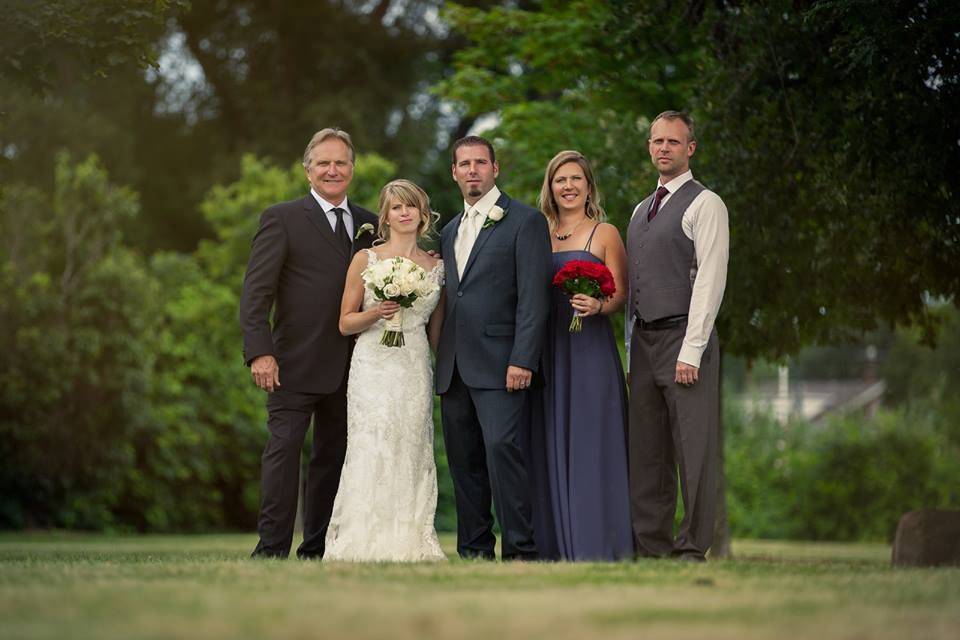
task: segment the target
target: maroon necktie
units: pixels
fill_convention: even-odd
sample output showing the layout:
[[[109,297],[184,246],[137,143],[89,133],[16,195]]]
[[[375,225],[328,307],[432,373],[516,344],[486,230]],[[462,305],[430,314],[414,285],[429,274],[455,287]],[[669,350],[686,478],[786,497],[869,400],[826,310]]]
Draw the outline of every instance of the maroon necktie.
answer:
[[[652,207],[648,214],[648,222],[652,221],[657,214],[662,200],[670,191],[664,186],[660,186],[656,191]]]

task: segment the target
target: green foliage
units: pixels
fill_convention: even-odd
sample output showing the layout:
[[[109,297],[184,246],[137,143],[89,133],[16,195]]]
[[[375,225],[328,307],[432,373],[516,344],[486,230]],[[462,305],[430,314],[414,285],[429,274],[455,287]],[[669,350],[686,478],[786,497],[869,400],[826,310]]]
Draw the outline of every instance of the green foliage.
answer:
[[[456,512],[455,499],[452,478],[450,474],[442,431],[442,423],[439,397],[436,396],[433,407],[434,437],[434,456],[437,467],[438,491],[438,501],[435,520],[435,525],[438,531],[456,531]]]
[[[469,37],[473,46],[458,52],[454,59],[454,75],[435,86],[436,93],[460,103],[471,115],[494,111],[501,119],[494,130],[486,133],[496,144],[502,172],[499,181],[512,195],[535,205],[547,162],[562,149],[578,149],[591,159],[610,221],[624,228],[644,186],[655,178],[645,150],[645,119],[652,110],[668,103],[686,89],[676,79],[678,66],[692,64],[697,52],[675,56],[667,65],[666,58],[650,55],[631,57],[625,53],[635,46],[657,48],[649,39],[632,43],[614,33],[610,25],[622,19],[615,4],[593,0],[545,3],[539,11],[499,7],[486,11],[449,4],[445,15],[455,28]],[[627,21],[649,26],[649,19],[634,17]]]
[[[737,352],[778,357],[811,343],[826,343],[876,329],[881,324],[918,324],[929,333],[933,327],[926,304],[928,294],[951,296],[960,288],[957,215],[959,204],[954,177],[960,169],[960,149],[953,143],[960,135],[954,112],[960,95],[960,60],[955,25],[960,16],[956,2],[789,2],[750,2],[738,7],[723,5],[705,14],[702,26],[710,30],[709,45],[715,60],[708,69],[699,108],[714,181],[732,211],[731,285],[725,300],[725,336]]]
[[[48,191],[53,187],[50,170],[57,150],[67,148],[78,158],[95,152],[116,182],[132,186],[142,197],[140,218],[123,229],[129,244],[147,252],[170,250],[193,252],[200,240],[213,235],[197,208],[211,186],[236,181],[241,157],[248,152],[282,166],[300,154],[313,132],[325,126],[340,126],[351,133],[359,151],[380,153],[398,164],[400,174],[418,181],[433,196],[438,210],[447,211],[460,200],[438,145],[461,126],[460,119],[427,93],[428,86],[441,77],[460,40],[435,20],[439,0],[404,2],[346,3],[335,0],[288,0],[280,10],[274,0],[101,0],[9,0],[0,14],[0,165],[5,181],[26,183]]]
[[[56,163],[53,196],[18,184],[3,190],[1,226],[0,281],[10,294],[0,300],[0,321],[14,330],[2,336],[6,357],[0,370],[0,451],[6,464],[0,474],[0,526],[127,527],[154,530],[194,530],[251,525],[258,501],[259,456],[264,440],[263,394],[251,384],[240,352],[241,338],[237,321],[238,299],[250,244],[261,211],[275,202],[301,197],[308,189],[302,167],[280,169],[246,156],[238,182],[212,189],[201,207],[217,238],[203,243],[193,255],[158,253],[148,263],[124,246],[120,227],[138,214],[138,198],[129,190],[113,186],[95,157],[74,164],[65,153]],[[394,165],[376,155],[357,156],[355,200],[369,204],[377,198],[376,190],[393,175]]]
[[[951,406],[955,409],[948,412],[960,423],[960,411],[954,391],[960,383],[960,310],[952,304],[941,304],[932,306],[931,315],[940,325],[936,347],[923,344],[921,332],[915,329],[899,331],[891,345],[881,369],[882,377],[888,382],[888,394],[891,402],[904,403],[915,399],[921,402],[933,401],[944,407]]]
[[[124,507],[124,488],[134,473],[132,439],[151,417],[145,404],[154,351],[144,337],[153,333],[159,310],[159,291],[141,258],[123,247],[115,228],[119,220],[136,215],[138,205],[134,194],[111,185],[95,157],[76,164],[63,154],[55,167],[55,195],[49,199],[34,190],[16,186],[4,190],[2,208],[3,235],[0,246],[0,274],[6,294],[0,300],[0,318],[4,327],[4,357],[0,371],[0,443],[4,464],[0,476],[0,526],[53,526],[104,528],[122,521],[117,515]]]
[[[561,148],[578,147],[595,161],[614,222],[624,229],[633,206],[653,189],[654,177],[644,147],[649,119],[665,108],[687,108],[696,116],[699,147],[693,163],[695,174],[725,199],[731,214],[731,264],[719,330],[729,353],[778,359],[808,344],[833,342],[887,325],[918,323],[929,337],[935,324],[926,313],[926,295],[954,296],[960,289],[960,206],[954,178],[960,171],[960,126],[953,112],[960,99],[960,53],[955,25],[960,21],[960,6],[951,2],[879,2],[875,1],[666,3],[658,0],[544,2],[531,10],[449,8],[445,16],[472,44],[455,56],[455,73],[436,87],[441,96],[457,101],[468,114],[497,113],[500,122],[492,132],[508,164],[504,179],[508,187],[531,199],[546,160]]]
[[[764,415],[748,421],[736,414],[725,416],[727,490],[731,531],[735,536],[824,540],[891,540],[900,517],[908,511],[923,507],[960,508],[960,447],[949,442],[948,427],[933,406],[920,410],[883,411],[874,422],[855,417],[835,420],[823,425],[795,422],[783,427]]]
[[[99,0],[93,3],[76,0],[6,0],[0,24],[0,76],[36,91],[50,91],[66,73],[76,72],[83,77],[104,76],[113,68],[124,66],[147,67],[155,62],[154,40],[160,27],[173,9],[187,7],[187,0]]]

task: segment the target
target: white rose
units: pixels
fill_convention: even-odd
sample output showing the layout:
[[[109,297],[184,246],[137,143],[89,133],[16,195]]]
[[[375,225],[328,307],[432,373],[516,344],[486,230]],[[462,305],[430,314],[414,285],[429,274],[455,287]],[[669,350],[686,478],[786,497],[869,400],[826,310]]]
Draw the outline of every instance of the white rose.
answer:
[[[413,293],[417,288],[417,283],[408,278],[404,278],[400,283],[399,287],[402,295],[407,296]]]
[[[395,271],[392,264],[388,261],[383,263],[378,263],[377,278],[380,281],[385,284],[395,280]]]
[[[384,296],[389,299],[395,298],[401,295],[401,287],[394,283],[390,283],[382,286],[382,291]]]
[[[487,218],[495,222],[500,221],[504,216],[504,211],[501,207],[494,205],[487,214]]]
[[[419,284],[418,288],[417,293],[419,297],[427,297],[432,293],[434,289],[434,285],[428,281],[424,280]]]

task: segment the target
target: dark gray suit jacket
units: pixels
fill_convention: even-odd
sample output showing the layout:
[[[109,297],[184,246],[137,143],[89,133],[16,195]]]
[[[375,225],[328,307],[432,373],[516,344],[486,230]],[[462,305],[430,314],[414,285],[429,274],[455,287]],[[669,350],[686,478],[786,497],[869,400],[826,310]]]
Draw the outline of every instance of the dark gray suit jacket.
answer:
[[[497,224],[480,231],[464,270],[462,282],[459,278],[454,247],[462,215],[449,222],[441,232],[441,250],[445,260],[446,300],[445,314],[436,363],[436,387],[438,393],[445,393],[449,388],[455,364],[464,383],[473,388],[504,389],[507,365],[513,365],[537,371],[548,317],[552,265],[548,226],[545,218],[539,211],[501,194],[497,203],[506,213]]]
[[[309,192],[306,197],[272,206],[263,212],[258,230],[254,237],[240,301],[240,323],[243,333],[243,356],[248,365],[259,355],[274,355],[278,361],[281,387],[286,390],[310,393],[331,393],[340,387],[347,365],[351,339],[340,334],[338,324],[346,273],[354,252],[371,246],[374,235],[369,232],[354,240],[351,251],[346,251],[336,237],[319,203]],[[354,235],[365,222],[377,226],[377,216],[351,202],[349,206],[354,222]],[[270,310],[275,306],[273,325],[269,321]]]

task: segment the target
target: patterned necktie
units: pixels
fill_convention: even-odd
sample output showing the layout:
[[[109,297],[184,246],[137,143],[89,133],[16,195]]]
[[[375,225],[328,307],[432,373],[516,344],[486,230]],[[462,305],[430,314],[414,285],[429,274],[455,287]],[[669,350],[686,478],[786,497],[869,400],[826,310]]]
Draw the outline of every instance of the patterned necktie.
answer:
[[[352,244],[350,237],[346,229],[343,216],[345,212],[343,209],[338,207],[331,210],[336,216],[335,234],[348,253],[350,251]]]
[[[657,215],[662,200],[670,191],[664,186],[660,186],[656,191],[652,207],[648,215],[648,222],[652,221]]]

